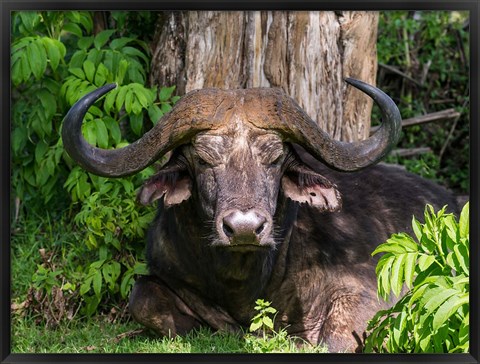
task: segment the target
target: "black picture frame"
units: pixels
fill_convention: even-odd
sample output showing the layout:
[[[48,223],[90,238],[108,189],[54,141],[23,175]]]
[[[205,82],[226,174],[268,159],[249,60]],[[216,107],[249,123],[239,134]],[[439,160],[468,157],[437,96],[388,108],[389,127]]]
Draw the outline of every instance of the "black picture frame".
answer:
[[[0,100],[0,107],[2,118],[0,122],[0,159],[1,171],[0,184],[1,202],[0,229],[2,236],[0,247],[0,363],[26,363],[47,362],[52,363],[75,362],[79,363],[112,362],[177,362],[227,362],[232,363],[249,362],[296,363],[294,362],[351,363],[375,362],[396,363],[405,362],[412,363],[428,362],[437,363],[479,363],[479,310],[478,301],[479,275],[479,201],[478,197],[479,183],[479,157],[480,153],[478,105],[480,101],[479,84],[479,34],[480,4],[477,0],[441,1],[407,1],[369,0],[364,2],[338,0],[334,2],[322,0],[259,1],[245,0],[241,1],[211,0],[202,2],[191,0],[161,1],[88,0],[70,1],[42,0],[1,0],[0,18],[1,36],[1,65],[0,84],[2,88]],[[470,197],[471,277],[470,315],[471,319],[470,353],[466,354],[267,354],[262,355],[240,354],[34,354],[11,354],[10,299],[10,283],[12,278],[10,268],[10,110],[10,15],[13,10],[75,10],[257,10],[440,10],[462,10],[470,12],[470,112],[471,116],[470,173]]]

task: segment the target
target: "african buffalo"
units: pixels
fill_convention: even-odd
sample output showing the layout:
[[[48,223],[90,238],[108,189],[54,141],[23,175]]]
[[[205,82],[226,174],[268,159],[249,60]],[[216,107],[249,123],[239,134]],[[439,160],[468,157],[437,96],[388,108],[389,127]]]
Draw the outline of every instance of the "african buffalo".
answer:
[[[410,230],[412,215],[422,216],[425,204],[429,203],[438,208],[446,204],[455,210],[456,200],[444,188],[395,167],[377,164],[398,141],[402,119],[394,102],[380,90],[357,80],[347,79],[348,83],[372,97],[381,110],[383,122],[378,131],[365,141],[350,143],[333,140],[289,97],[279,89],[265,88],[229,90],[205,89],[189,92],[144,137],[124,148],[107,151],[91,146],[82,138],[81,125],[87,109],[100,97],[116,86],[107,85],[87,95],[72,107],[65,119],[62,133],[65,148],[72,158],[88,171],[102,176],[118,177],[137,173],[172,150],[171,158],[139,191],[139,201],[145,205],[159,200],[158,214],[151,227],[148,238],[147,257],[150,274],[136,281],[129,302],[131,313],[137,321],[163,335],[183,334],[199,326],[208,326],[214,329],[235,330],[249,325],[256,298],[268,299],[278,311],[275,324],[312,343],[325,342],[331,351],[353,351],[357,346],[356,336],[362,336],[368,319],[383,306],[376,294],[375,260],[370,253],[393,233]]]

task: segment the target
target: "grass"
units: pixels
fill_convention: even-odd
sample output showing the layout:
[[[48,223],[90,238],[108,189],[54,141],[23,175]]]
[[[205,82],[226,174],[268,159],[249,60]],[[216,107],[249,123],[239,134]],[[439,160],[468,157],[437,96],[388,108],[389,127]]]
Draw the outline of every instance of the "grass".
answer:
[[[55,268],[73,272],[88,258],[78,241],[80,235],[67,217],[63,216],[54,217],[34,215],[27,219],[20,219],[12,226],[11,251],[12,287],[12,305],[11,327],[12,353],[48,353],[52,354],[103,353],[260,353],[264,352],[287,353],[316,353],[327,352],[323,346],[299,345],[299,341],[286,336],[284,331],[267,335],[266,339],[248,334],[231,334],[220,332],[215,333],[206,328],[195,331],[183,337],[170,338],[166,337],[160,338],[133,321],[128,314],[120,315],[98,314],[88,318],[79,312],[70,319],[65,316],[60,321],[52,320],[49,312],[52,308],[48,302],[39,308],[25,307],[21,304],[26,302],[29,290],[35,282],[34,275],[39,265],[49,258],[57,264],[62,264]],[[45,324],[46,318],[50,316],[50,325]],[[83,253],[82,260],[77,257]]]
[[[75,320],[62,323],[54,329],[35,324],[34,320],[26,318],[15,317],[12,321],[12,353],[68,353],[72,354],[83,353],[111,353],[115,354],[124,353],[260,353],[264,352],[279,353],[322,353],[327,352],[325,347],[306,345],[301,346],[292,338],[285,338],[281,335],[271,335],[268,342],[264,342],[263,338],[220,332],[215,333],[205,328],[193,332],[183,337],[170,338],[166,337],[160,338],[132,321],[112,324],[101,317],[85,320]]]

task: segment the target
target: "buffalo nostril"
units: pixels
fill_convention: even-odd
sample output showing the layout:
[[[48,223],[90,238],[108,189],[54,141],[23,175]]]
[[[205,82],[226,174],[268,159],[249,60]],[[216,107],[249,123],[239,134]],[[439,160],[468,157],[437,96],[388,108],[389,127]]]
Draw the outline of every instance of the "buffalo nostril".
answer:
[[[258,235],[260,235],[262,233],[266,226],[266,223],[265,222],[263,223],[255,230],[255,234]]]
[[[225,234],[228,238],[231,238],[235,233],[233,229],[227,224],[226,224],[224,220],[223,226],[223,230]]]

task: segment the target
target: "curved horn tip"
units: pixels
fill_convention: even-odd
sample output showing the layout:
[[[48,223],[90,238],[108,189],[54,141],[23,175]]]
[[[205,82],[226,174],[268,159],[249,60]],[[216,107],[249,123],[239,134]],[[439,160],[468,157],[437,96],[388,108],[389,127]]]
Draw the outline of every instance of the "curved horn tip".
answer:
[[[96,89],[102,93],[102,94],[110,91],[118,87],[118,83],[116,82],[112,83],[106,84],[98,89]]]
[[[358,88],[364,85],[372,87],[371,86],[371,85],[362,81],[352,78],[348,77],[344,79],[345,82],[357,88]]]

